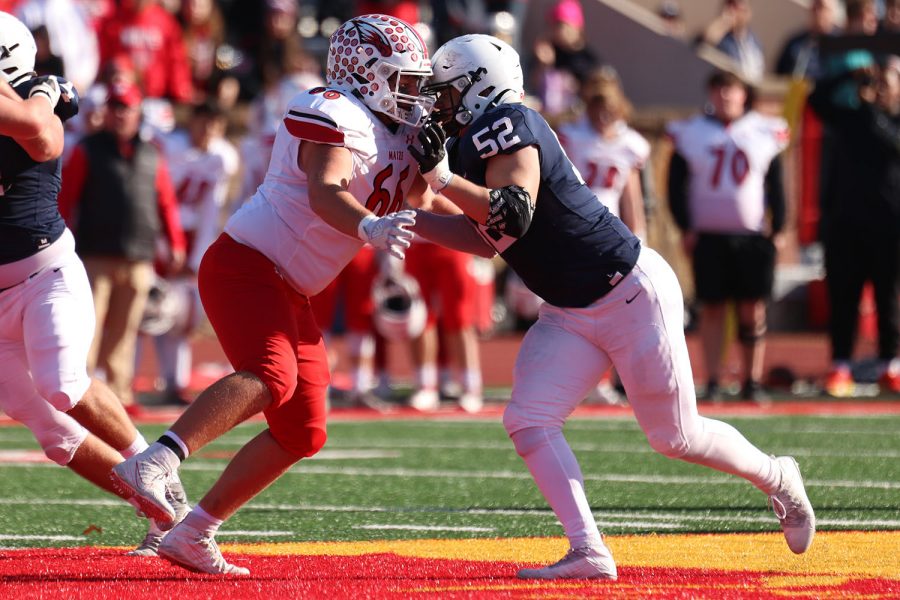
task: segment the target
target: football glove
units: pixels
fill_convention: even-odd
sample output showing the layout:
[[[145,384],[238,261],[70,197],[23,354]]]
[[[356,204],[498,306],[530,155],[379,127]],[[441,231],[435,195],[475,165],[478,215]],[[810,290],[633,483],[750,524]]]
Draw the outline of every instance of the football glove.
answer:
[[[391,255],[399,259],[403,259],[414,235],[408,228],[415,224],[415,210],[404,210],[380,217],[370,214],[363,218],[358,225],[358,236],[361,240],[370,244],[377,249],[385,250]]]
[[[445,148],[446,136],[441,126],[437,121],[429,119],[424,123],[417,136],[421,149],[412,144],[408,146],[408,151],[418,163],[420,172],[433,191],[438,192],[445,188],[450,182],[454,175],[450,169],[447,154]]]
[[[21,84],[16,88],[20,95],[30,97],[36,94],[41,94],[47,97],[54,109],[54,113],[64,122],[75,116],[79,110],[79,96],[73,84],[61,76],[51,75],[43,75],[31,79]]]

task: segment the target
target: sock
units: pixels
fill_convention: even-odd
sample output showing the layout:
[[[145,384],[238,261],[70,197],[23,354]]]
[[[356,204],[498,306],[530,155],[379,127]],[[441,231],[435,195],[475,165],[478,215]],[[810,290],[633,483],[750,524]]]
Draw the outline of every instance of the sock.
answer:
[[[531,427],[510,434],[517,451],[526,464],[540,490],[561,523],[572,548],[593,547],[603,547],[602,539],[589,505],[584,489],[583,477],[574,454],[560,430],[541,427]]]
[[[204,533],[209,537],[213,537],[216,533],[224,521],[206,512],[198,503],[185,518],[183,522],[185,525]]]
[[[148,461],[152,461],[161,466],[169,473],[173,473],[178,471],[181,462],[178,456],[173,450],[157,441],[153,443],[144,451],[143,455],[146,456]]]
[[[189,450],[187,446],[179,436],[170,430],[162,435],[157,441],[160,444],[168,448],[178,457],[179,461],[185,460],[189,455]]]
[[[418,389],[423,389],[436,390],[438,382],[438,372],[435,364],[431,363],[432,364],[424,364],[416,370],[416,385]]]
[[[120,450],[120,454],[126,459],[127,459],[143,451],[148,448],[148,444],[143,436],[140,432],[137,432],[135,439],[127,448]]]
[[[463,379],[465,392],[481,396],[483,392],[482,375],[480,369],[467,369],[464,373]]]

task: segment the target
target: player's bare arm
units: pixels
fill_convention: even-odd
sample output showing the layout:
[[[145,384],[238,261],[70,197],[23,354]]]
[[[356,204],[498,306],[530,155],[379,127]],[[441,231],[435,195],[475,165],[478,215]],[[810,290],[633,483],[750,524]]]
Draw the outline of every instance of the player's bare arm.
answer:
[[[28,154],[35,161],[42,162],[56,158],[62,154],[64,138],[62,123],[54,113],[55,102],[41,93],[34,94],[26,100],[21,99],[6,81],[0,81],[0,134],[13,138]]]
[[[620,213],[622,221],[641,239],[646,239],[646,221],[644,213],[642,188],[640,178],[640,172],[636,169],[632,169],[629,173],[627,181],[623,189],[620,201]]]
[[[359,222],[370,213],[360,204],[348,190],[349,181],[352,173],[352,156],[350,151],[345,148],[305,141],[299,147],[298,165],[308,176],[309,200],[312,210],[327,223],[336,229],[348,235],[356,237]]]

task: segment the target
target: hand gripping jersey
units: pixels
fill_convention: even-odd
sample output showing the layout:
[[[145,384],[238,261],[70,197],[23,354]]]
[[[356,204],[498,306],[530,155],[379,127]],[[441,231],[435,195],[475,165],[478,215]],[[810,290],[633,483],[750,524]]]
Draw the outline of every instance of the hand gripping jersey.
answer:
[[[581,174],[587,185],[595,195],[614,215],[619,216],[620,198],[632,169],[641,169],[649,156],[650,148],[649,144],[641,135],[621,121],[615,124],[615,136],[610,139],[603,138],[591,125],[585,116],[576,122],[560,127],[559,137],[572,163]]]
[[[666,130],[673,139],[675,149],[687,162],[690,174],[689,203],[692,228],[698,231],[714,233],[757,233],[763,231],[765,220],[764,180],[771,162],[788,144],[790,138],[786,122],[781,117],[769,117],[752,111],[728,125],[708,116],[698,116],[682,121],[672,122]]]
[[[213,139],[207,151],[191,146],[188,138],[180,135],[171,139],[165,146],[172,181],[178,201],[180,220],[188,241],[188,255],[187,264],[195,273],[206,249],[219,233],[220,213],[225,203],[231,177],[238,171],[238,154],[229,142],[223,139]]]
[[[61,160],[55,159],[40,163],[33,160],[12,137],[0,136],[0,265],[11,263],[28,257],[47,247],[61,236],[66,225],[58,212],[57,199],[61,183]],[[26,86],[20,85],[15,90],[23,97]]]
[[[406,147],[412,142],[415,131],[402,125],[395,130],[385,125],[360,101],[339,91],[320,87],[297,95],[291,101],[277,134],[266,178],[253,197],[240,208],[226,223],[225,231],[236,240],[259,251],[275,263],[283,277],[300,293],[310,296],[319,293],[345,267],[363,244],[357,237],[345,235],[332,227],[315,214],[309,204],[306,174],[298,166],[298,152],[302,140],[347,148],[353,155],[353,169],[348,190],[362,204],[379,217],[400,209],[413,183],[418,168]]]
[[[566,156],[555,133],[538,113],[520,104],[502,104],[479,117],[451,147],[451,169],[478,185],[485,185],[486,160],[499,153],[508,154],[529,146],[536,146],[540,151],[541,180],[532,221],[527,233],[517,240],[500,234],[479,224],[474,225],[531,290],[551,304],[561,307],[586,307],[607,293],[631,271],[641,249],[636,236],[595,197]]]

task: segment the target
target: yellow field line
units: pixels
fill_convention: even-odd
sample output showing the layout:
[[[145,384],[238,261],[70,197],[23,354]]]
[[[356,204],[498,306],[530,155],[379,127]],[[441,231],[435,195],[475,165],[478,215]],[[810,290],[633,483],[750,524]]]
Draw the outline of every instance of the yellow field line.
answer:
[[[729,534],[610,536],[607,540],[619,567],[672,567],[782,573],[802,575],[841,576],[865,576],[900,580],[900,532],[818,532],[811,549],[803,555],[795,555],[788,550],[781,534]],[[223,544],[223,550],[234,553],[264,555],[320,555],[347,556],[378,553],[390,553],[411,557],[541,564],[559,559],[568,547],[564,538],[510,538],[505,539],[418,540],[241,544]]]

